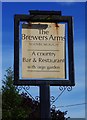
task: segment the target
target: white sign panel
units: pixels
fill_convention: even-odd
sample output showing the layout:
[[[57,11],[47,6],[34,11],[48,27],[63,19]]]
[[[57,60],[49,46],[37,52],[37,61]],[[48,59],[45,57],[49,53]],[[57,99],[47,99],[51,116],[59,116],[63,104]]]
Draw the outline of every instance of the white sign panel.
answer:
[[[65,78],[65,24],[47,23],[35,22],[34,22],[27,24],[23,24],[22,27],[22,78]]]

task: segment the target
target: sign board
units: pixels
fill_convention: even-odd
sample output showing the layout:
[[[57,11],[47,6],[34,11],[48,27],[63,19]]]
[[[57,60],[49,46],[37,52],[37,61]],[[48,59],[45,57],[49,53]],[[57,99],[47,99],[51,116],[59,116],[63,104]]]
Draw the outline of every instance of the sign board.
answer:
[[[71,16],[62,16],[60,11],[32,11],[31,10],[30,15],[21,14],[23,15],[17,14],[14,17],[14,85],[24,85],[39,86],[43,85],[58,86],[74,86],[75,84],[74,71],[74,63],[73,34],[73,17]],[[67,28],[67,31],[65,31],[65,28]],[[20,35],[20,31],[22,31],[21,33]]]
[[[42,22],[32,22],[28,24],[23,24],[22,27],[22,78],[64,78],[65,80],[65,24],[59,24],[51,22],[52,23]]]

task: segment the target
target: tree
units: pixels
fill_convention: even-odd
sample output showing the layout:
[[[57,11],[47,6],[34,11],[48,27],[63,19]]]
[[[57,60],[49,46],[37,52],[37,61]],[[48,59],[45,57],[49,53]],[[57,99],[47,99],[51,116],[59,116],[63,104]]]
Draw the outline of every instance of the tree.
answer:
[[[63,112],[62,112],[59,110],[51,109],[51,116],[52,120],[68,120],[69,116],[67,119],[65,116],[67,113],[67,111]]]
[[[2,120],[11,120],[24,119],[27,117],[26,110],[25,112],[22,106],[21,107],[22,98],[20,96],[19,91],[17,91],[15,86],[13,84],[14,75],[12,69],[10,68],[7,70],[6,71],[5,79],[3,80],[2,93]]]

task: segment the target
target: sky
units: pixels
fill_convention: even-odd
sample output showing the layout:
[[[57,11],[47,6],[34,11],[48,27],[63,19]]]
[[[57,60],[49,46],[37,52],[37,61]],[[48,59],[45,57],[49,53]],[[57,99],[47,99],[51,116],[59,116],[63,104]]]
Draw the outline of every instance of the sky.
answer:
[[[74,20],[74,46],[75,72],[75,87],[73,87],[72,91],[68,92],[66,89],[65,91],[59,98],[55,103],[56,107],[61,106],[65,106],[75,104],[85,103],[85,3],[79,2],[78,3],[72,2],[68,3],[68,2],[46,2],[22,2],[3,2],[2,5],[2,79],[4,76],[6,68],[7,70],[9,67],[13,67],[14,61],[14,15],[17,14],[29,14],[28,10],[47,10],[62,11],[62,15],[67,16],[73,16]],[[79,106],[67,107],[61,107],[57,109],[60,109],[62,111],[68,111],[68,116],[70,116],[72,118],[84,118],[85,116],[85,105],[77,105]],[[51,97],[52,95],[56,97],[60,94],[60,91],[58,87],[51,87],[50,92],[51,90]],[[31,87],[30,92],[34,97],[38,95],[39,95],[39,87]]]
[[[48,0],[50,1],[46,0],[0,0],[3,2],[86,2],[86,0]]]

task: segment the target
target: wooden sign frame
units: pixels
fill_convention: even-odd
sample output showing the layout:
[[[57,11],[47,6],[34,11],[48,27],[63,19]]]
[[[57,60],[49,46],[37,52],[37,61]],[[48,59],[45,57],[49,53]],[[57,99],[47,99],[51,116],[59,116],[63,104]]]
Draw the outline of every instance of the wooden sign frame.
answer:
[[[75,85],[74,74],[74,60],[73,43],[73,21],[72,16],[61,16],[61,12],[59,11],[30,11],[31,14],[29,15],[15,15],[14,18],[14,85],[25,85],[38,86],[42,85],[59,86],[73,86]],[[68,65],[69,79],[58,80],[53,79],[49,80],[41,80],[43,79],[39,80],[35,79],[32,80],[28,79],[30,80],[24,79],[19,79],[19,41],[20,43],[19,34],[19,28],[20,22],[52,22],[56,23],[61,22],[66,22],[68,26]]]

